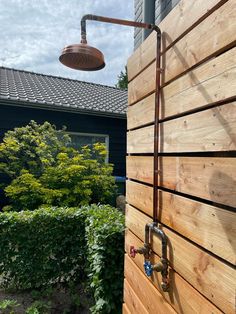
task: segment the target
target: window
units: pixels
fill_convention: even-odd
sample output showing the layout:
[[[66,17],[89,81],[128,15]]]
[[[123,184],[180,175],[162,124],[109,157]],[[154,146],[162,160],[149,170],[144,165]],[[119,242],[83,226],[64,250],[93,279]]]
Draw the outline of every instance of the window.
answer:
[[[106,146],[107,153],[106,162],[108,162],[109,154],[109,135],[99,134],[81,133],[72,132],[68,132],[71,138],[71,146],[75,148],[79,148],[86,145],[92,146],[94,144],[98,142],[100,143],[104,143]]]

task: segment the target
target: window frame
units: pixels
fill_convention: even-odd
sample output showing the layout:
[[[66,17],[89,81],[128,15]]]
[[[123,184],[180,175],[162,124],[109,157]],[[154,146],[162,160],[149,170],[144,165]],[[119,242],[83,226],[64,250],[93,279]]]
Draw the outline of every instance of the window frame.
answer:
[[[75,132],[73,131],[67,131],[65,132],[69,135],[82,136],[94,137],[98,137],[105,138],[105,142],[107,153],[107,157],[106,155],[105,162],[108,163],[109,161],[109,136],[108,134],[92,133]]]

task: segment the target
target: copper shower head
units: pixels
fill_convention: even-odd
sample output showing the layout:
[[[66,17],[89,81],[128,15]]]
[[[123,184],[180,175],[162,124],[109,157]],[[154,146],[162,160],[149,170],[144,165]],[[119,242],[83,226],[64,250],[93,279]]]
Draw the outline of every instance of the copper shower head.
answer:
[[[62,52],[61,56],[59,58],[60,62],[66,66],[71,68],[73,69],[85,71],[94,71],[99,70],[105,67],[104,57],[102,52],[99,50],[86,44],[87,43],[79,43],[81,44],[76,44],[68,46],[65,47]]]
[[[87,45],[86,34],[86,21],[90,20],[115,24],[122,25],[137,27],[154,30],[160,30],[156,25],[132,21],[111,18],[94,15],[89,14],[83,16],[81,20],[81,43],[68,46],[64,48],[61,55],[59,59],[62,64],[73,69],[87,71],[94,71],[102,69],[105,65],[104,58],[102,52],[95,48]]]

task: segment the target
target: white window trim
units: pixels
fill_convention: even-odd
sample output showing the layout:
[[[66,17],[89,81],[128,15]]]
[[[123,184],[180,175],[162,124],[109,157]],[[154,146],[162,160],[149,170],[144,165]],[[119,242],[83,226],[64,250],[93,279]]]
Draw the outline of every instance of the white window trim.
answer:
[[[107,155],[105,159],[105,162],[108,163],[109,161],[109,135],[107,134],[90,133],[74,132],[66,131],[67,134],[82,136],[99,137],[105,138],[105,143],[107,151]]]

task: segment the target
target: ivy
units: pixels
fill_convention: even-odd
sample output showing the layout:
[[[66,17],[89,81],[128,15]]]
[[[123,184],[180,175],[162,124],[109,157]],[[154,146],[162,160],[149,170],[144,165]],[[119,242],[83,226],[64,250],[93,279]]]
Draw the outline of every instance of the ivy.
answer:
[[[92,313],[121,313],[122,296],[123,288],[123,271],[124,231],[124,215],[115,209],[113,211],[108,205],[98,209],[95,207],[90,209],[86,222],[86,236],[88,248],[88,274],[90,281],[90,286],[94,292],[95,304],[93,308],[91,309]]]

